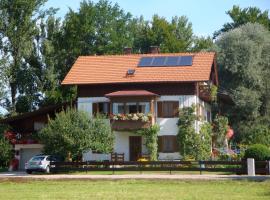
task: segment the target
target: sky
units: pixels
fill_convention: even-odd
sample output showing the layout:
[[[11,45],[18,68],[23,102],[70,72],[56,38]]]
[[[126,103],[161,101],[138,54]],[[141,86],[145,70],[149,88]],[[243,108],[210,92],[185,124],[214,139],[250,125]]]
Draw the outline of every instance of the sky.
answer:
[[[224,23],[231,21],[228,15],[226,15],[226,11],[230,10],[234,5],[238,5],[242,8],[253,6],[259,7],[262,10],[270,10],[270,0],[109,0],[113,3],[117,3],[124,11],[129,12],[134,16],[138,17],[142,15],[147,20],[151,19],[154,14],[165,17],[169,20],[174,16],[180,16],[184,15],[188,17],[189,21],[193,24],[193,30],[196,35],[201,36],[212,36],[213,32],[220,29]],[[49,0],[46,4],[47,7],[55,7],[60,9],[57,14],[59,17],[63,18],[69,9],[69,7],[76,11],[79,7],[81,0]],[[93,2],[98,2],[98,0],[93,0]]]
[[[230,10],[234,5],[238,5],[242,8],[253,6],[259,7],[262,10],[270,10],[270,0],[109,0],[113,3],[117,3],[124,11],[129,12],[135,17],[144,16],[145,19],[150,20],[154,14],[165,17],[169,20],[174,16],[179,16],[186,15],[193,26],[193,32],[198,36],[211,36],[215,31],[220,29],[224,23],[231,21],[229,17],[226,13],[226,11]],[[49,0],[45,5],[48,9],[49,7],[60,8],[56,15],[63,19],[66,14],[70,8],[76,11],[79,7],[82,0]],[[0,113],[6,113],[0,106]],[[91,0],[94,2],[98,2],[98,0]]]

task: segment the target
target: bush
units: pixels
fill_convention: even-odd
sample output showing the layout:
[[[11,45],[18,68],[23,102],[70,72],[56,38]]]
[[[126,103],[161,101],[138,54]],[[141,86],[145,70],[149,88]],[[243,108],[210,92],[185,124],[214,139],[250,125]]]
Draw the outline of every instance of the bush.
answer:
[[[262,144],[267,146],[270,147],[270,123],[269,119],[259,118],[253,121],[247,121],[239,123],[238,127],[236,131],[238,133],[235,138],[237,142],[243,144],[247,145],[258,144]]]
[[[80,160],[83,151],[88,150],[92,150],[104,153],[108,153],[112,151],[113,148],[114,136],[110,126],[109,122],[101,117],[94,118],[90,118],[86,113],[72,109],[68,109],[57,114],[54,120],[50,119],[47,125],[40,131],[39,136],[40,141],[44,144],[44,153],[49,154],[58,155],[65,158],[71,156],[73,160]]]
[[[245,159],[249,158],[253,158],[257,161],[261,161],[270,159],[270,150],[267,146],[260,144],[253,144],[255,145],[251,145],[245,152],[245,156],[244,157]]]

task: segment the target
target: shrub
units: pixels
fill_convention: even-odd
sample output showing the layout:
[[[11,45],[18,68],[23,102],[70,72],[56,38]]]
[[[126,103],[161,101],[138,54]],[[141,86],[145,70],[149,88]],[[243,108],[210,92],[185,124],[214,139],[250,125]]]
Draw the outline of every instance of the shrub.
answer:
[[[72,109],[68,109],[57,114],[54,120],[50,119],[47,125],[40,131],[39,136],[40,140],[44,145],[44,153],[49,154],[53,154],[58,155],[65,158],[71,154],[73,160],[79,160],[82,154],[82,152],[89,149],[104,153],[108,153],[112,151],[113,147],[114,136],[109,123],[107,120],[99,116],[96,118],[90,118],[86,113]]]
[[[267,146],[260,144],[253,144],[255,145],[251,145],[245,152],[245,156],[244,157],[245,159],[249,158],[253,158],[258,161],[262,161],[265,160],[270,159],[270,150]]]
[[[267,146],[270,147],[270,123],[269,119],[259,118],[253,121],[247,121],[239,123],[236,137],[236,141],[242,144],[250,145],[255,144],[262,144]]]

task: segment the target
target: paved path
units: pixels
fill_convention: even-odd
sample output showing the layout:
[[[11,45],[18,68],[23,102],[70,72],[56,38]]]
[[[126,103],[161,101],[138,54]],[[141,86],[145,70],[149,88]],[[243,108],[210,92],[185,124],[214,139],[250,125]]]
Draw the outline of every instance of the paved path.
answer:
[[[55,180],[70,180],[74,179],[93,180],[117,180],[130,179],[153,180],[242,180],[246,179],[253,180],[270,180],[270,176],[252,176],[240,175],[242,176],[236,175],[178,175],[174,174],[170,175],[158,174],[140,174],[115,175],[78,175],[62,174],[40,175],[39,174],[35,175],[29,175],[23,172],[8,172],[6,173],[0,173],[0,182],[2,178],[2,180],[9,179],[22,179]]]

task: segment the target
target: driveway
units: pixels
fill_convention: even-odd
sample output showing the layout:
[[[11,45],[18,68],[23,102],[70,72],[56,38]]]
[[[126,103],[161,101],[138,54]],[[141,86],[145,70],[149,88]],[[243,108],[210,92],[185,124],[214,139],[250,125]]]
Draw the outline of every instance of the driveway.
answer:
[[[70,180],[74,179],[74,180],[78,179],[91,180],[113,180],[134,179],[157,180],[242,180],[246,179],[251,180],[258,180],[256,181],[265,180],[270,180],[270,176],[258,176],[236,175],[181,175],[171,174],[173,175],[165,174],[136,174],[114,175],[93,175],[87,174],[83,175],[61,174],[48,174],[50,175],[44,174],[33,174],[29,175],[24,172],[4,172],[0,173],[0,180],[3,179],[24,179],[53,180]]]

